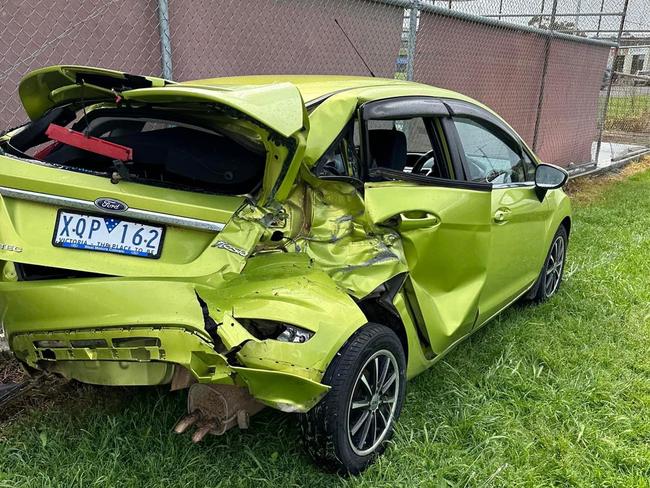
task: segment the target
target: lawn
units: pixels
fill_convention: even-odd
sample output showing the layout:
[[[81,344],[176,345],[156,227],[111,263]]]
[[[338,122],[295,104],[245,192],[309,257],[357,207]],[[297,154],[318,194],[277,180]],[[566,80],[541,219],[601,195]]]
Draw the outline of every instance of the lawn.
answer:
[[[632,132],[650,132],[650,95],[637,95],[633,96],[611,97],[608,105],[605,126],[606,130],[620,130]]]
[[[159,389],[112,389],[70,385],[53,386],[57,398],[34,394],[30,398],[33,408],[5,413],[5,422],[0,424],[0,486],[111,487],[307,486],[311,488],[335,486],[590,486],[650,486],[650,205],[650,170],[611,180],[578,185],[575,218],[564,285],[554,300],[537,307],[516,306],[488,325],[434,367],[409,383],[406,405],[394,439],[386,455],[360,477],[345,479],[319,472],[301,451],[298,431],[292,416],[267,410],[255,417],[249,432],[232,431],[222,437],[210,437],[202,444],[192,445],[188,437],[172,435],[171,427],[184,411],[184,395]]]

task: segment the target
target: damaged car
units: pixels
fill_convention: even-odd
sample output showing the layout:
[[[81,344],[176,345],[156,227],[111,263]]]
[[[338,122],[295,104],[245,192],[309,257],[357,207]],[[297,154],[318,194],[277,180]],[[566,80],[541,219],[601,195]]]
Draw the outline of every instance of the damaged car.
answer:
[[[487,107],[461,94],[412,82],[374,78],[334,76],[248,76],[181,82],[91,67],[55,66],[31,72],[20,84],[19,93],[30,122],[0,136],[0,305],[3,327],[15,357],[30,367],[96,385],[169,385],[173,390],[188,389],[188,413],[175,427],[176,432],[193,431],[194,442],[236,426],[247,428],[252,415],[265,406],[298,415],[307,450],[321,466],[341,472],[359,473],[385,449],[404,404],[406,381],[430,367],[452,348],[517,300],[543,301],[555,294],[561,282],[571,222],[570,203],[561,188],[568,178],[565,170],[541,162],[507,123]]]

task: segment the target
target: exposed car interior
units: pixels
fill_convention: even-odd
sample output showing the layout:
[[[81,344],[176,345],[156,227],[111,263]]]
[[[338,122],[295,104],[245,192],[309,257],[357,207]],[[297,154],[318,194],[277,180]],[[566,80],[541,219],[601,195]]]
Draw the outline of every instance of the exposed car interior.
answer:
[[[454,172],[442,148],[442,128],[435,118],[414,117],[409,119],[381,120],[368,120],[368,152],[370,160],[368,165],[370,169],[385,169],[390,171],[437,178],[453,179]],[[362,154],[358,123],[350,125],[332,145],[315,166],[313,173],[322,178],[342,178],[349,177],[358,178],[362,172],[360,167]]]
[[[244,194],[254,192],[261,183],[265,165],[265,152],[263,147],[241,137],[235,140],[233,136],[195,125],[187,121],[181,120],[174,114],[153,110],[121,109],[107,108],[77,115],[75,122],[70,123],[71,114],[60,111],[60,117],[48,117],[47,123],[34,122],[8,142],[8,151],[66,169],[108,176],[115,178],[174,188],[230,195]],[[129,161],[120,161],[103,154],[101,150],[84,149],[69,142],[46,134],[51,123],[67,124],[71,135],[76,133],[110,143],[118,147],[129,149],[132,156]]]

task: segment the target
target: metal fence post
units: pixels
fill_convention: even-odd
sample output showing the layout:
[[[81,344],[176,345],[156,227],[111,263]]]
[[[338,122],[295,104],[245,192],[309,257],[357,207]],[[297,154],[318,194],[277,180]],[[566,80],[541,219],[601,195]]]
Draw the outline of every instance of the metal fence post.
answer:
[[[600,37],[600,33],[602,21],[602,14],[604,10],[604,8],[605,0],[601,0],[600,13],[598,20],[596,36],[598,38]]]
[[[406,78],[411,81],[414,79],[414,65],[416,49],[417,31],[419,4],[419,0],[413,0],[409,12],[409,22],[407,46],[407,55]]]
[[[162,74],[163,78],[170,80],[172,79],[172,57],[170,33],[169,23],[168,0],[158,0],[159,31],[161,44],[161,54]]]
[[[554,0],[553,2],[549,26],[549,32],[546,39],[545,46],[544,60],[541,83],[536,116],[532,146],[534,151],[537,151],[538,134],[541,121],[541,115],[543,108],[543,103],[545,92],[545,84],[548,67],[548,61],[552,39],[554,34],[554,27],[557,9],[558,0]]]
[[[614,68],[619,49],[626,18],[629,0],[625,0],[621,14],[621,20],[619,26],[617,38],[617,44],[614,50],[612,58],[612,68],[610,74],[601,117],[595,154],[595,163],[598,164],[602,141],[603,134],[607,116],[608,109],[614,78]]]

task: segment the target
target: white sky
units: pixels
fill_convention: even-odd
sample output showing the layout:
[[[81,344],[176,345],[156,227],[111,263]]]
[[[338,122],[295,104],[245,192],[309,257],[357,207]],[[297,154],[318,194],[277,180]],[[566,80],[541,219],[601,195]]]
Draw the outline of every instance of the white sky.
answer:
[[[626,29],[635,29],[650,30],[650,0],[629,0],[628,12],[625,25]],[[544,11],[548,16],[551,11],[553,0],[502,0],[503,4],[503,13],[536,13],[540,12],[543,1],[544,5]],[[500,0],[453,0],[453,9],[473,14],[482,15],[498,14]],[[577,13],[579,3],[581,12],[596,13],[601,11],[601,0],[558,0],[558,13]],[[620,22],[620,16],[610,17],[602,17],[601,30],[618,30]],[[621,12],[624,0],[604,0],[603,12]],[[596,29],[599,17],[580,17],[578,26],[582,29]],[[503,19],[509,22],[527,24],[530,17],[525,18],[513,18]],[[448,6],[449,0],[423,0],[429,3],[433,3],[437,6]],[[575,17],[558,17],[558,20],[563,20],[575,23]],[[636,37],[650,37],[650,32],[636,34]],[[601,35],[601,36],[615,36],[615,33]],[[589,38],[596,33],[588,33]]]

